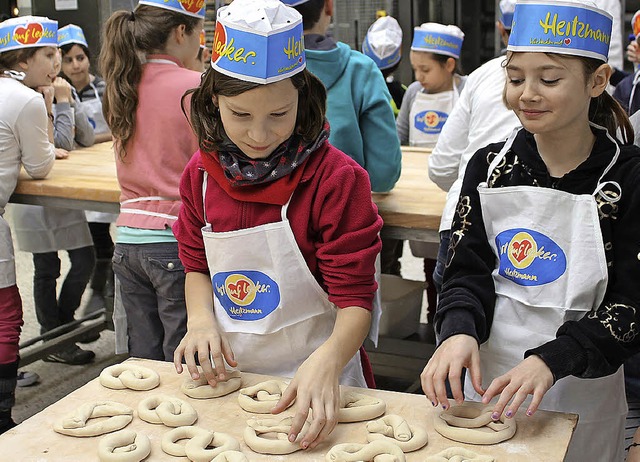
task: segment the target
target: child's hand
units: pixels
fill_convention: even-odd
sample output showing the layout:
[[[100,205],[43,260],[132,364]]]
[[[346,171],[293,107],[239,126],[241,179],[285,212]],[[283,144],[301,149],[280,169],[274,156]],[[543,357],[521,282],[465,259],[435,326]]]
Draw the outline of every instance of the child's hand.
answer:
[[[341,371],[337,371],[330,358],[324,356],[320,349],[315,352],[301,365],[284,393],[272,411],[273,414],[277,414],[285,410],[290,402],[296,399],[295,407],[295,413],[289,436],[289,441],[295,441],[305,422],[311,408],[312,416],[309,428],[300,441],[300,446],[304,449],[313,449],[330,434],[338,423],[338,412],[340,401],[339,379]]]
[[[237,363],[234,358],[233,352],[227,339],[223,332],[218,329],[214,321],[214,325],[207,325],[196,328],[190,328],[174,352],[174,365],[178,373],[182,372],[182,362],[183,356],[192,379],[197,380],[200,376],[195,359],[197,357],[206,379],[211,386],[216,386],[217,382],[226,380],[226,371],[224,360],[232,367],[236,367]],[[213,357],[213,365],[209,359]]]
[[[493,380],[483,397],[482,402],[488,404],[494,396],[500,394],[500,398],[494,407],[492,417],[495,420],[499,419],[508,403],[512,402],[505,415],[508,419],[514,417],[520,406],[530,394],[534,396],[526,412],[527,417],[533,415],[537,409],[544,395],[553,384],[553,375],[544,361],[539,356],[531,355],[505,374]]]
[[[461,384],[462,368],[467,367],[474,388],[480,395],[484,394],[481,384],[481,379],[479,349],[477,341],[473,337],[463,334],[458,334],[448,338],[438,347],[421,374],[421,384],[426,396],[435,407],[440,403],[445,410],[450,406],[446,393],[445,380],[449,379],[451,390],[455,401],[460,404],[465,400]]]
[[[640,47],[636,41],[635,40],[630,42],[627,46],[626,52],[626,56],[629,61],[635,64],[639,62],[640,62]]]
[[[55,158],[58,159],[65,159],[69,157],[69,151],[66,150],[61,148],[56,148],[55,151]]]
[[[54,88],[51,84],[47,86],[40,86],[35,89],[43,95],[45,103],[46,108],[48,113],[52,113],[52,107],[55,94]]]
[[[67,102],[71,102],[72,94],[71,89],[71,85],[64,79],[60,77],[56,77],[52,84],[54,89],[56,102],[60,103]]]

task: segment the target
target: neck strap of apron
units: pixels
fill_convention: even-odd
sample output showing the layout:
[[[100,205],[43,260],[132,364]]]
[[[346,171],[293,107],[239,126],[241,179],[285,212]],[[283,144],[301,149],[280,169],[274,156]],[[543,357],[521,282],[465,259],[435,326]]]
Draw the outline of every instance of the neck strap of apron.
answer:
[[[94,83],[90,81],[90,85],[94,92],[95,98],[99,100],[100,100],[99,95],[97,88]]]

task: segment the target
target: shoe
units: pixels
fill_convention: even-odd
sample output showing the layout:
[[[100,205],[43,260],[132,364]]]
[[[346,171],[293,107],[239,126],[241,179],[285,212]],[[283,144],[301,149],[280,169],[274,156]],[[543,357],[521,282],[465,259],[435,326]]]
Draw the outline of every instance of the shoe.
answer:
[[[0,418],[0,435],[4,433],[17,425],[10,416],[8,419]]]
[[[90,363],[95,357],[95,352],[88,350],[84,350],[73,343],[71,346],[57,352],[49,354],[43,358],[43,361],[48,362],[54,362],[72,365],[82,365]]]
[[[26,387],[31,386],[37,383],[40,378],[38,374],[34,372],[28,371],[19,371],[17,377],[17,387]]]
[[[98,340],[100,337],[100,333],[98,332],[94,332],[96,333],[87,333],[78,339],[77,338],[77,342],[82,344],[91,343]]]

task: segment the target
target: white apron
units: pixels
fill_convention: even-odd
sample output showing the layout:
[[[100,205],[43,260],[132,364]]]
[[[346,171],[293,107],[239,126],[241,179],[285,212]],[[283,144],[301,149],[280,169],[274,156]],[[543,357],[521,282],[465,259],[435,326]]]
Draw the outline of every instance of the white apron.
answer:
[[[509,150],[517,133],[516,129],[489,168],[486,182],[478,186],[483,217],[488,239],[499,261],[498,267],[493,270],[493,277],[497,298],[489,339],[480,348],[482,379],[485,386],[520,363],[526,350],[534,348],[554,339],[557,329],[566,321],[579,319],[602,303],[608,282],[607,267],[595,196],[599,194],[608,201],[616,201],[602,194],[602,178],[617,161],[619,150],[601,176],[598,187],[593,194],[576,195],[552,189],[527,186],[489,188],[487,184],[493,171]],[[616,373],[599,379],[581,379],[571,376],[559,380],[545,395],[540,405],[541,409],[579,414],[579,421],[571,441],[565,461],[600,461],[615,462],[623,460],[625,421],[627,409],[622,366]],[[482,398],[474,391],[467,374],[464,394],[477,402]]]
[[[16,284],[16,273],[14,251],[10,228],[9,225],[2,214],[0,214],[0,289],[10,287]]]
[[[454,79],[454,89],[433,94],[427,93],[421,91],[417,93],[411,107],[409,118],[410,123],[409,132],[409,142],[410,146],[433,148],[436,143],[444,125],[447,120],[457,101],[459,96],[459,92]]]
[[[207,220],[202,232],[208,265],[212,279],[215,316],[221,328],[226,332],[239,367],[242,371],[287,377],[293,377],[301,364],[332,334],[338,309],[329,301],[328,296],[312,275],[297,245],[287,217],[288,202],[281,210],[282,221],[230,232],[213,232]],[[359,350],[345,367],[340,379],[340,384],[366,387]],[[205,171],[203,183],[203,202],[206,211],[206,188],[208,176]]]

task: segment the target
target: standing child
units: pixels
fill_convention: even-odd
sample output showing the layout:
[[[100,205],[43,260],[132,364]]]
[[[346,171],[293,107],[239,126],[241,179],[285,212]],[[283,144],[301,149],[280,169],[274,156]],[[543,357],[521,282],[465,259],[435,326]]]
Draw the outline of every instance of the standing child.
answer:
[[[276,0],[238,0],[219,10],[211,68],[205,74],[201,85],[192,94],[191,119],[201,147],[187,166],[181,182],[183,205],[174,228],[186,270],[188,330],[175,355],[176,370],[181,373],[183,356],[192,377],[200,376],[193,357],[197,357],[211,386],[226,377],[225,363],[249,372],[294,378],[272,412],[280,413],[295,399],[296,413],[288,439],[295,442],[310,409],[314,409],[311,425],[299,441],[302,448],[316,447],[336,426],[339,401],[338,383],[365,387],[373,378],[361,346],[370,327],[372,304],[377,285],[374,276],[382,221],[371,198],[368,174],[357,163],[328,143],[328,127],[324,119],[326,94],[322,83],[306,70],[300,14]],[[248,58],[235,61],[226,51],[231,43]]]
[[[41,17],[24,16],[0,22],[0,36],[10,38],[0,44],[0,138],[3,148],[0,158],[0,434],[15,426],[10,412],[15,402],[15,390],[17,381],[19,357],[19,339],[22,323],[22,303],[17,286],[14,253],[10,228],[4,217],[5,207],[16,186],[21,165],[31,177],[38,179],[44,178],[52,168],[55,157],[55,149],[53,145],[53,123],[51,113],[53,97],[50,75],[54,70],[57,42],[57,22]],[[24,35],[17,35],[16,31],[39,27],[44,35],[37,41],[27,40]]]
[[[606,62],[612,20],[606,12],[582,3],[521,1],[516,4],[507,57],[506,100],[525,127],[514,132],[506,143],[492,144],[478,151],[468,164],[454,221],[436,320],[441,343],[422,373],[422,386],[429,401],[449,407],[443,380],[449,377],[455,401],[463,401],[459,378],[463,367],[469,368],[464,387],[467,398],[488,403],[497,395],[492,418],[512,418],[524,402],[529,416],[539,408],[579,414],[579,421],[568,450],[566,461],[622,461],[626,406],[621,363],[639,349],[640,294],[639,275],[640,149],[628,145],[634,133],[622,108],[605,92],[612,70]],[[613,139],[619,128],[624,135],[625,145]],[[555,24],[567,24],[566,30],[548,26],[552,17]],[[558,41],[553,34],[561,30],[564,38]]]
[[[134,12],[116,11],[106,23],[100,65],[106,84],[103,102],[106,119],[115,140],[117,175],[121,190],[121,204],[113,261],[113,266],[120,289],[117,294],[126,313],[129,353],[134,356],[171,362],[176,347],[186,331],[186,314],[184,294],[184,269],[178,256],[178,246],[171,229],[180,208],[179,182],[183,169],[197,148],[197,141],[179,106],[183,92],[199,84],[201,74],[184,68],[184,63],[194,58],[198,52],[200,31],[203,26],[204,2],[188,0],[141,0]],[[116,318],[117,352],[125,351],[121,318]]]

